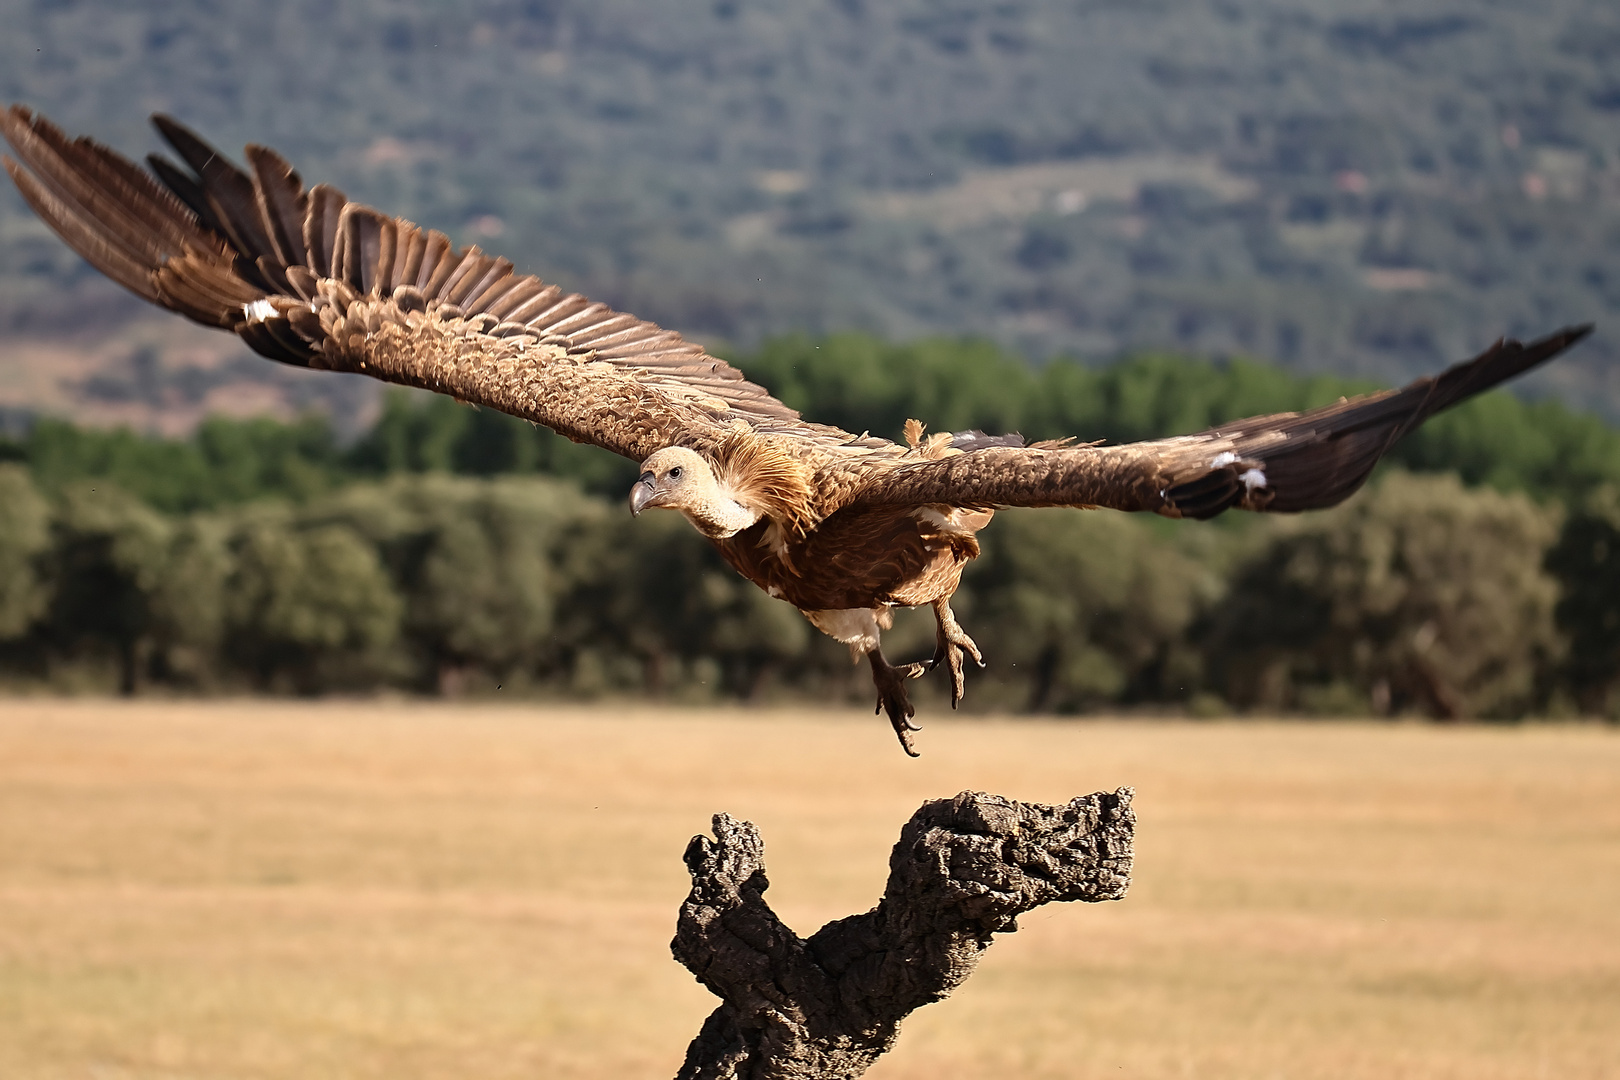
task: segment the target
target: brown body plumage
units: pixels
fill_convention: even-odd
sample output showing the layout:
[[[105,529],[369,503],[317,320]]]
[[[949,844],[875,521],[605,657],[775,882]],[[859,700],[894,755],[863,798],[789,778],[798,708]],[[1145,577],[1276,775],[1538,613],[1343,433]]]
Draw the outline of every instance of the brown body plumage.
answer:
[[[1120,446],[1036,444],[974,432],[925,436],[921,424],[907,424],[906,446],[806,421],[740,372],[669,331],[514,271],[507,260],[453,247],[444,235],[353,203],[327,185],[306,190],[296,172],[272,150],[250,145],[244,172],[171,119],[156,117],[157,127],[189,168],[151,156],[152,174],[87,139],[72,140],[25,106],[0,114],[0,127],[18,157],[5,165],[34,210],[94,266],[147,300],[202,323],[234,332],[264,357],[302,366],[363,373],[520,416],[643,463],[631,507],[682,511],[737,571],[870,660],[880,701],[908,753],[914,728],[903,682],[942,662],[950,669],[953,706],[961,696],[963,655],[981,659],[948,608],[966,562],[978,554],[977,534],[1000,506],[1093,506],[1205,519],[1230,508],[1276,512],[1332,506],[1354,492],[1393,443],[1430,415],[1554,356],[1590,331],[1577,326],[1526,345],[1503,340],[1472,361],[1407,386],[1305,412],[1253,418],[1194,435]],[[936,611],[939,647],[929,664],[889,665],[878,644],[893,607],[928,604]]]

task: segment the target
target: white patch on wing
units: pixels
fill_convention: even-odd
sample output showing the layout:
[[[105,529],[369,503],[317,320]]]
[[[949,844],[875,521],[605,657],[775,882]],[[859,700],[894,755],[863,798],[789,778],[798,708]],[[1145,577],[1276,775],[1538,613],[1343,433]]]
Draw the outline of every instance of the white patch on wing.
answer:
[[[277,316],[277,310],[269,300],[260,299],[243,305],[243,311],[249,322],[262,322]]]
[[[1230,452],[1223,452],[1215,457],[1211,462],[1211,468],[1220,468],[1233,463],[1238,460],[1237,454]]]
[[[819,630],[838,641],[851,647],[852,657],[858,661],[863,654],[877,648],[880,638],[880,616],[887,613],[880,609],[832,609],[802,612],[806,618]]]
[[[781,598],[783,594],[782,590],[778,586],[772,585],[767,588],[767,594],[773,598]]]
[[[1252,468],[1241,474],[1239,478],[1245,485],[1248,491],[1266,487],[1268,483],[1265,473],[1260,468]]]

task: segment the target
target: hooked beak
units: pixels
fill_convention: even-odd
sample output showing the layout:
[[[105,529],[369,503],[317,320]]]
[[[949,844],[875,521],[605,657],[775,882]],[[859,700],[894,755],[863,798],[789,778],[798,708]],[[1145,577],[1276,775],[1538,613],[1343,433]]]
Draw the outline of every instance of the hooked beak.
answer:
[[[629,504],[632,515],[637,516],[644,509],[655,494],[655,476],[650,470],[642,473],[637,482],[633,485],[629,498]]]

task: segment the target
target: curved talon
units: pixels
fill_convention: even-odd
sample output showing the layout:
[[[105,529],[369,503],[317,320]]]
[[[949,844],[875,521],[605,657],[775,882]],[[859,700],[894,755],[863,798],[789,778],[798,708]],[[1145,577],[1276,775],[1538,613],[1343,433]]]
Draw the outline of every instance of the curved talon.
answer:
[[[911,733],[922,729],[911,721],[916,711],[909,701],[904,685],[906,680],[920,677],[927,669],[921,662],[896,666],[889,664],[878,648],[867,653],[878,694],[876,713],[886,713],[904,751],[911,757],[919,756],[913,744]]]
[[[916,758],[921,755],[914,747],[911,731],[907,729],[897,729],[897,735],[903,750],[909,757]]]
[[[963,669],[963,654],[970,655],[981,670],[985,665],[982,655],[975,642],[961,629],[949,607],[948,598],[934,603],[937,627],[936,652],[929,664],[930,671],[943,660],[947,665],[951,679],[951,707],[956,710],[965,693],[965,681]]]

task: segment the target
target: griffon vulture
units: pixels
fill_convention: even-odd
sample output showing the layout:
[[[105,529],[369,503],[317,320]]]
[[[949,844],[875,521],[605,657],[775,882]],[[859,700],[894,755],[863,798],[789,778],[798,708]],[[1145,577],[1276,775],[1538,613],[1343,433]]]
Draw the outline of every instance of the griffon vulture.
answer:
[[[154,123],[185,166],[153,154],[149,172],[86,137],[72,140],[33,110],[15,105],[3,115],[4,134],[17,156],[5,166],[34,211],[96,268],[146,300],[198,322],[234,332],[263,357],[299,366],[364,373],[523,417],[642,464],[628,501],[633,514],[655,507],[681,511],[738,572],[869,662],[879,700],[906,752],[914,754],[906,681],[945,663],[953,706],[962,697],[964,653],[982,664],[979,649],[953,618],[949,602],[997,507],[1103,507],[1203,519],[1227,510],[1298,511],[1332,506],[1355,492],[1391,445],[1433,413],[1554,357],[1591,329],[1569,328],[1527,345],[1502,340],[1473,360],[1411,385],[1310,410],[1241,420],[1201,433],[1126,445],[1035,443],[977,432],[925,435],[920,423],[907,423],[906,445],[807,421],[741,373],[670,331],[513,270],[513,263],[350,201],[327,184],[310,188],[274,150],[250,144],[244,172],[171,118],[157,116]],[[893,608],[930,604],[937,620],[937,650],[927,663],[890,664],[879,645]]]

